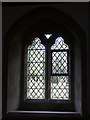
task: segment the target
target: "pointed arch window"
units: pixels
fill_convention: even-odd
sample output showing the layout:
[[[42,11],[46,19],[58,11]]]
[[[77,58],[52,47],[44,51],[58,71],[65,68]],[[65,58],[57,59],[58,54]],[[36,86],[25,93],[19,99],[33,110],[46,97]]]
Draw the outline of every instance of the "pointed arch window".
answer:
[[[51,68],[52,68],[51,84],[51,99],[59,99],[68,100],[69,98],[69,61],[68,57],[69,59],[69,55],[68,53],[69,47],[68,45],[64,43],[64,39],[62,37],[58,37],[55,41],[55,44],[51,46],[52,62]]]
[[[41,41],[38,37],[34,39],[31,45],[28,46],[27,51],[27,99],[33,100],[31,99],[39,100],[37,99],[54,100],[68,100],[70,99],[69,82],[69,46],[65,43],[63,38],[61,37],[57,37],[54,41],[56,42],[50,46],[47,44],[46,46],[47,50],[45,49],[45,45],[41,44]],[[53,35],[51,34],[45,34],[47,40],[48,39]],[[50,68],[51,66],[51,70]]]
[[[28,46],[27,57],[27,98],[30,99],[45,99],[45,46],[41,44],[41,40],[39,38],[35,38],[35,40],[31,43],[33,44]]]

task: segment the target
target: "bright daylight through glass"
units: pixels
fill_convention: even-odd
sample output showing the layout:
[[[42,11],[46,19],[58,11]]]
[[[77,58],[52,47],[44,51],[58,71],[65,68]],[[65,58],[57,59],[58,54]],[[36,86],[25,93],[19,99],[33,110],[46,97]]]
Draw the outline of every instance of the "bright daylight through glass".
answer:
[[[45,47],[41,44],[41,40],[39,38],[35,38],[35,39],[32,44],[33,45],[28,46],[27,57],[27,98],[30,99],[44,99],[45,97]]]
[[[62,37],[58,37],[55,41],[55,45],[54,43],[51,47],[52,55],[51,62],[50,64],[52,65],[51,74],[52,72],[51,79],[51,80],[48,80],[48,84],[50,82],[50,86],[46,88],[45,76],[46,75],[45,71],[47,71],[45,67],[46,64],[45,63],[46,56],[45,55],[45,47],[42,43],[41,45],[41,40],[39,38],[35,38],[35,40],[33,40],[32,44],[28,46],[27,53],[27,98],[30,99],[45,99],[46,90],[44,89],[50,89],[50,99],[64,100],[68,100],[69,98],[69,83],[68,66],[68,56],[69,58],[67,51],[69,50],[69,46],[68,45],[64,43],[64,39]],[[52,34],[45,34],[46,38],[49,39]]]
[[[68,100],[69,98],[69,81],[68,70],[67,63],[68,65],[67,60],[67,56],[68,58],[67,54],[67,50],[69,49],[68,45],[64,43],[64,39],[62,37],[58,37],[55,41],[55,44],[51,46],[51,50],[53,51],[52,54],[52,72],[53,76],[51,76],[51,99],[55,99]],[[60,50],[62,51],[57,51]]]

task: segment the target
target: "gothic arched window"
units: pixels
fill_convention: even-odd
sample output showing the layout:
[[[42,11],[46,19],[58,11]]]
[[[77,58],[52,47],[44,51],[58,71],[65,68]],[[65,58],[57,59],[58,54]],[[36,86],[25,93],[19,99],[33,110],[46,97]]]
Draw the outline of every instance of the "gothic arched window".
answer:
[[[27,56],[27,98],[30,99],[45,99],[45,49],[44,45],[41,44],[41,40],[39,38],[35,38],[35,39],[32,44],[33,45],[29,45],[28,47]]]
[[[68,100],[70,99],[69,82],[70,77],[69,74],[69,46],[65,43],[63,38],[62,37],[58,37],[53,41],[56,43],[49,45],[48,41],[46,47],[42,44],[41,45],[41,41],[38,37],[33,40],[31,45],[28,45],[27,52],[27,59],[26,66],[27,72],[26,76],[27,80],[27,99],[31,99],[29,100],[36,99],[42,99],[51,100],[49,99],[58,100]],[[47,40],[48,39],[49,41],[50,36],[54,36],[51,34],[45,34]]]

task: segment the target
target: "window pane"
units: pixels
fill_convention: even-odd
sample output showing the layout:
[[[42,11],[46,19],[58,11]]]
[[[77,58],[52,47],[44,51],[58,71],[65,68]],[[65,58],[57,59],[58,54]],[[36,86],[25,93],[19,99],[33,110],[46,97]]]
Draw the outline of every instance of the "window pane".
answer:
[[[51,99],[55,99],[68,100],[69,98],[69,85],[68,76],[51,76]]]
[[[27,87],[27,95],[28,99],[44,99],[45,97],[45,77],[43,76],[28,76],[27,78],[28,82]]]
[[[52,35],[53,34],[45,34],[46,38],[49,39]]]
[[[55,74],[67,74],[67,52],[53,52],[52,55],[52,73]]]
[[[33,45],[28,46],[27,57],[27,98],[30,99],[44,99],[45,97],[45,47],[41,44],[41,40],[39,38],[35,38],[35,39],[32,44]]]
[[[51,46],[52,54],[52,69],[51,73],[52,71],[51,82],[51,97],[50,95],[51,99],[53,99],[68,100],[69,98],[69,83],[68,68],[69,65],[68,58],[69,57],[67,53],[69,48],[69,47],[65,42],[64,44],[64,39],[62,37],[58,37],[55,41],[55,44]]]
[[[55,50],[62,49],[60,50],[65,49],[69,49],[69,46],[68,45],[64,43],[64,39],[62,37],[58,37],[55,41],[55,44],[51,46],[51,50]]]

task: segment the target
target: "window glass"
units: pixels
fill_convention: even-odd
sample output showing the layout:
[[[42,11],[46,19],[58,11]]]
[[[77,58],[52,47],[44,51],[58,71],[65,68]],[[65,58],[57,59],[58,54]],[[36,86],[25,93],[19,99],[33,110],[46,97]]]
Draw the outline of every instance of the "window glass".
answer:
[[[41,40],[39,38],[35,38],[35,39],[32,43],[32,45],[29,45],[27,51],[27,98],[30,99],[44,99],[45,97],[45,49],[44,45],[41,44]]]
[[[51,58],[50,63],[46,62],[46,60],[50,59],[50,54],[48,50],[46,54],[45,47],[42,43],[41,45],[41,41],[38,37],[34,39],[31,45],[28,46],[27,53],[27,98],[30,99],[45,99],[46,94],[48,94],[48,97],[51,99],[64,100],[68,100],[69,98],[69,70],[68,66],[69,62],[69,55],[68,53],[69,47],[65,42],[64,44],[64,39],[62,37],[58,37],[55,41],[55,44],[52,45],[50,49],[51,49]],[[51,64],[51,71],[46,73],[46,68],[48,68],[50,64]],[[47,35],[49,37],[53,34],[45,34],[45,35],[48,40]],[[47,77],[45,78],[46,75],[51,77],[50,79]],[[50,93],[46,93],[47,90],[49,92],[50,89]],[[47,59],[46,57],[45,53],[46,55],[47,53]],[[52,73],[51,74],[51,75],[48,74]],[[45,82],[46,80],[47,82],[47,83]],[[45,79],[47,78],[47,80]],[[45,85],[46,84],[48,85]]]
[[[57,99],[57,100],[59,99],[64,100],[68,100],[69,98],[69,82],[68,67],[68,63],[69,65],[68,59],[69,55],[68,57],[68,49],[69,49],[68,45],[64,43],[64,39],[62,37],[58,37],[55,41],[55,44],[51,46],[52,54],[52,63],[51,68],[52,66],[52,70],[51,73],[52,71],[51,82],[51,93],[50,91],[51,95],[51,99]]]

